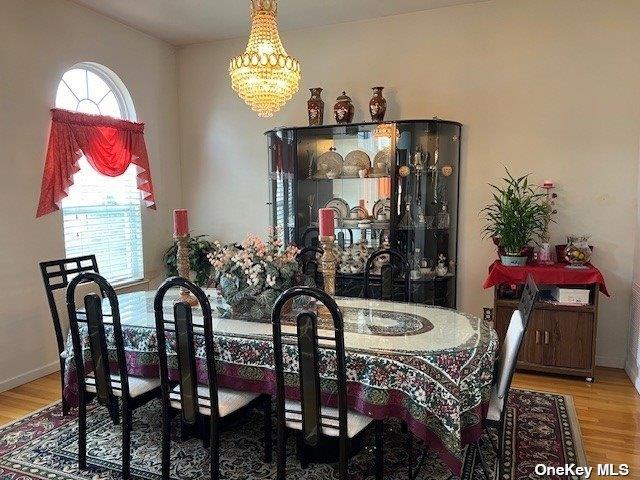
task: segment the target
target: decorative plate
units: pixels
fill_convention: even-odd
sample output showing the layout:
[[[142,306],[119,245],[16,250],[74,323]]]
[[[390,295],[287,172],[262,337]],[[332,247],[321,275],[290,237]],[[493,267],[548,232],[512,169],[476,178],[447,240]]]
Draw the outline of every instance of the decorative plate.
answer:
[[[368,214],[367,210],[363,207],[358,205],[351,208],[349,218],[353,220],[353,213],[357,214],[356,218],[359,219],[364,219],[368,218]]]
[[[340,198],[334,198],[325,204],[325,208],[331,208],[335,211],[337,216],[341,219],[346,219],[349,215],[349,207],[348,203],[344,200]]]
[[[372,214],[373,218],[377,220],[379,214],[382,213],[386,214],[390,212],[390,199],[380,199],[377,201],[375,203],[372,210]]]
[[[322,177],[326,177],[328,172],[334,172],[336,177],[340,176],[342,171],[343,161],[343,157],[335,151],[331,150],[324,153],[318,157],[317,164],[317,169],[318,175]]]
[[[364,169],[367,170],[371,167],[371,163],[369,155],[365,152],[361,150],[354,150],[347,154],[344,160],[344,165],[350,165],[357,166],[360,170]]]
[[[390,174],[391,169],[393,164],[392,159],[393,159],[391,150],[388,148],[384,148],[386,149],[381,150],[375,155],[373,163],[373,170],[374,174]],[[382,163],[384,165],[378,165]]]

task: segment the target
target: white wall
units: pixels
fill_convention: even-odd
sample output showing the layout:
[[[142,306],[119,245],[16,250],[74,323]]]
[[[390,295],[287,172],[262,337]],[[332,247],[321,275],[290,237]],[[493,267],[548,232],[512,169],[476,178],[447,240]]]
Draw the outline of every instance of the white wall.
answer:
[[[491,294],[480,287],[493,254],[492,244],[479,238],[482,225],[478,212],[490,196],[486,183],[502,176],[502,164],[508,165],[514,174],[533,172],[533,179],[553,178],[559,186],[559,213],[552,240],[560,244],[567,233],[587,232],[596,248],[594,262],[602,269],[613,297],[601,301],[598,341],[598,363],[621,367],[625,361],[634,247],[638,141],[640,107],[640,1],[546,0],[517,1],[504,0],[283,33],[286,50],[300,60],[304,74],[300,93],[273,119],[258,119],[231,90],[227,73],[228,59],[244,49],[246,38],[183,48],[178,53],[183,194],[195,230],[226,240],[238,240],[248,232],[261,233],[267,225],[267,158],[264,131],[277,125],[305,125],[308,87],[323,86],[327,122],[336,96],[344,89],[356,101],[356,122],[368,119],[366,110],[372,86],[384,85],[389,105],[387,118],[430,118],[434,115],[464,123],[461,187],[459,308],[476,314],[492,303]]]
[[[65,0],[0,0],[0,163],[2,169],[0,179],[0,391],[57,368],[57,348],[38,267],[38,261],[64,257],[61,213],[57,212],[36,220],[35,214],[39,193],[50,117],[49,110],[54,103],[57,86],[63,73],[74,64],[83,61],[97,62],[110,68],[121,78],[130,91],[140,121],[146,122],[146,138],[157,202],[158,211],[143,211],[145,269],[148,277],[160,271],[162,250],[171,242],[171,209],[179,207],[180,197],[176,58],[174,48]]]

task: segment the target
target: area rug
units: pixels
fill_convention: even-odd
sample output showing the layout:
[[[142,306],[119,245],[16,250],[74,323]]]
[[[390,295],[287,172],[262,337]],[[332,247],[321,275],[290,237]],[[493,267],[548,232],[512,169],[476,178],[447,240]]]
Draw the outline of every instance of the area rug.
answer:
[[[121,478],[121,428],[112,425],[105,409],[92,406],[88,418],[88,471],[79,471],[77,467],[77,422],[73,416],[61,416],[61,405],[57,403],[0,429],[0,480],[79,479],[104,480]],[[530,391],[514,390],[510,396],[505,443],[505,462],[513,479],[538,478],[534,473],[535,464],[559,465],[570,464],[586,465],[578,424],[571,397]],[[221,478],[233,480],[275,479],[275,462],[266,465],[262,461],[262,415],[256,411],[248,415],[221,436]],[[160,405],[155,401],[134,413],[134,431],[132,435],[132,474],[138,479],[160,479]],[[171,448],[171,477],[176,480],[208,479],[208,453],[197,440],[179,441],[178,427]],[[407,461],[404,447],[406,438],[397,421],[385,422],[385,480],[407,479]],[[287,478],[293,480],[318,480],[337,479],[337,470],[331,465],[312,465],[306,470],[299,468],[292,441],[288,447]],[[373,478],[373,438],[368,438],[362,450],[350,461],[350,478],[357,480]],[[424,480],[452,480],[456,478],[442,465],[433,453],[428,453],[418,477]],[[472,478],[484,478],[477,465]],[[466,463],[469,472],[474,468],[469,457]]]

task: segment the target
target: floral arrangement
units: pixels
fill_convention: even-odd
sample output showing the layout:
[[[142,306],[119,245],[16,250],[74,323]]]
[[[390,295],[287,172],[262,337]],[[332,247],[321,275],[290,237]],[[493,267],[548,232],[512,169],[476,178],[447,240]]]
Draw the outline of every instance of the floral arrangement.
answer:
[[[274,233],[270,233],[267,242],[255,235],[249,234],[241,245],[234,244],[222,245],[216,242],[215,249],[207,256],[213,268],[213,279],[219,287],[222,296],[229,305],[235,315],[248,316],[255,318],[268,317],[275,302],[279,295],[294,284],[298,269],[297,255],[300,250],[294,246],[284,247],[282,242]]]

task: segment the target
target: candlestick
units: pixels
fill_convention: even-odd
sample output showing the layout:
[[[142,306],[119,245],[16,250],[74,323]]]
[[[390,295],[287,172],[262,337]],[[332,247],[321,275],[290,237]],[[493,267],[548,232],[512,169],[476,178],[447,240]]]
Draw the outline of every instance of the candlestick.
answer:
[[[189,279],[190,265],[189,256],[190,252],[189,245],[189,234],[179,235],[175,234],[174,239],[177,244],[177,251],[176,255],[178,275],[182,278]],[[198,301],[191,293],[188,289],[181,287],[180,290],[180,300],[185,302],[192,306],[200,305]]]
[[[335,236],[320,236],[319,240],[322,245],[323,251],[321,259],[321,267],[323,278],[324,289],[327,294],[331,296],[335,296],[335,289],[336,267],[337,259],[334,252],[334,246]],[[323,305],[321,305],[318,310],[319,314],[323,317],[330,317],[331,315],[328,309]]]

